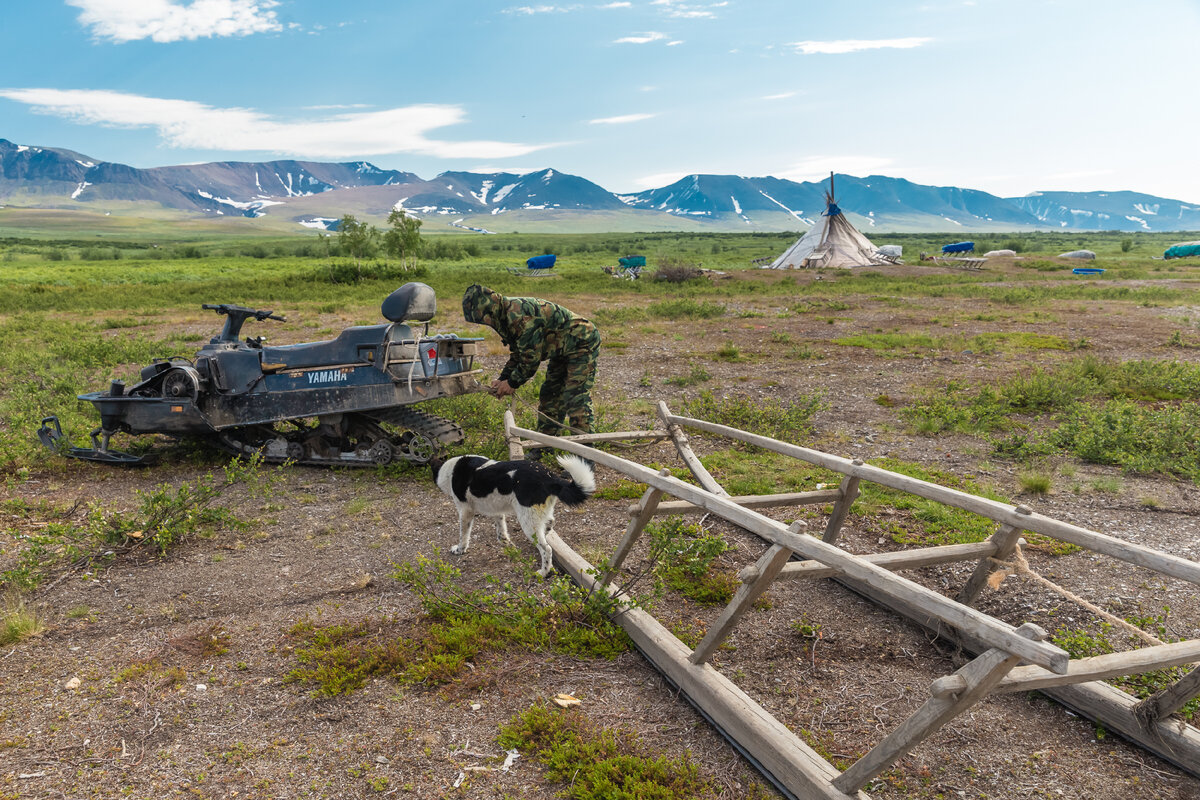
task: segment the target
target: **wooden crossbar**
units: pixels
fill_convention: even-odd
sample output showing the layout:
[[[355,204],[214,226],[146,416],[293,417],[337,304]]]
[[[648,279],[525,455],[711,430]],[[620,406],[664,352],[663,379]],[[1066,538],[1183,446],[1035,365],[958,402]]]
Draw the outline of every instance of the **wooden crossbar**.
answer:
[[[1102,680],[1108,678],[1139,673],[1200,662],[1200,638],[1186,641],[1146,647],[1135,650],[1072,660],[1066,674],[1056,675],[1038,667],[1030,666],[1017,667],[995,690],[1002,693],[1023,691]]]
[[[976,558],[988,558],[995,552],[995,544],[989,541],[983,542],[948,545],[892,552],[863,555],[861,559],[890,570],[914,569]],[[840,569],[814,560],[787,563],[779,576],[779,580],[791,580],[834,577],[844,574]]]
[[[634,431],[591,433],[579,434],[560,438],[561,440],[585,443],[602,443],[648,439],[659,440],[667,438],[668,434],[662,431],[652,430],[645,431]],[[524,449],[535,446],[541,446],[537,442],[517,440]]]
[[[767,495],[746,495],[729,497],[731,500],[746,508],[769,508],[773,507],[830,503],[840,500],[842,496],[840,490],[822,490],[816,491]],[[682,515],[706,513],[705,509],[687,501],[677,500],[659,503],[655,515]],[[628,512],[632,515],[638,513],[640,506],[635,504],[628,507]]]

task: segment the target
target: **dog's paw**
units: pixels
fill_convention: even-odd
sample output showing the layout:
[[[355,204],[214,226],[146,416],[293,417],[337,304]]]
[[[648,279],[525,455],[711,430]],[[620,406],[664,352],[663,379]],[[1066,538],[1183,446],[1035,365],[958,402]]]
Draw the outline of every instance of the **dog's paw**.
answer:
[[[450,547],[450,553],[454,555],[461,555],[465,552],[465,548],[457,544]]]
[[[543,579],[547,577],[549,573],[553,571],[553,567],[549,567],[537,570],[537,574]]]

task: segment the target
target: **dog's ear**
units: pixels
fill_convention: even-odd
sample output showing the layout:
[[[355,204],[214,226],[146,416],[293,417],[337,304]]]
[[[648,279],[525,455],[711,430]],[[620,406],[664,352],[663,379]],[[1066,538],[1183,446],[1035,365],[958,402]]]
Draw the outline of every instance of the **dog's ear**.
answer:
[[[434,482],[436,482],[441,469],[447,460],[440,456],[436,456],[431,459],[429,463],[431,470],[431,475]]]

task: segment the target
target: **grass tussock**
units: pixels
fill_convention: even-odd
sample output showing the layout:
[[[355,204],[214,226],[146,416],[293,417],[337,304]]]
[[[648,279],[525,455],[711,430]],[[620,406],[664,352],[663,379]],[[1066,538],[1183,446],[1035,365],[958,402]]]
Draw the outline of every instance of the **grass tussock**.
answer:
[[[499,742],[502,747],[516,749],[540,762],[547,780],[564,785],[560,796],[577,800],[675,800],[716,798],[718,788],[702,776],[697,766],[688,755],[672,758],[655,753],[630,731],[598,728],[577,710],[557,710],[541,704],[513,718],[501,728]],[[756,783],[748,793],[749,797],[762,798],[767,795]]]
[[[19,643],[39,635],[47,629],[45,623],[37,613],[26,606],[22,598],[17,593],[10,593],[4,598],[0,623],[0,647]]]
[[[813,418],[818,412],[827,408],[827,402],[821,393],[794,394],[784,401],[773,398],[754,398],[744,395],[729,395],[720,399],[709,391],[703,391],[699,396],[684,404],[682,414],[728,426],[754,432],[758,434],[785,441],[795,441],[811,434],[813,430]]]

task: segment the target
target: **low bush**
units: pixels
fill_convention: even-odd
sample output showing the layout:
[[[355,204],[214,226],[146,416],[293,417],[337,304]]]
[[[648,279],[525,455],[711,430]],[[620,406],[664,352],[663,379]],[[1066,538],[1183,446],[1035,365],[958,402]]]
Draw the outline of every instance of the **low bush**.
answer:
[[[674,800],[714,798],[718,796],[714,786],[700,775],[698,768],[687,755],[676,759],[650,753],[637,736],[626,730],[614,731],[598,728],[576,710],[558,710],[542,705],[538,705],[514,717],[500,729],[499,744],[505,748],[514,748],[536,759],[542,764],[547,779],[565,785],[560,796],[574,800]],[[764,797],[762,789],[755,784],[751,796]]]
[[[784,441],[796,441],[810,435],[813,430],[813,418],[818,412],[827,408],[827,401],[822,393],[803,393],[792,395],[786,400],[771,398],[753,398],[742,395],[732,395],[719,399],[711,391],[703,391],[699,396],[684,404],[683,415],[689,416],[748,431]]]

